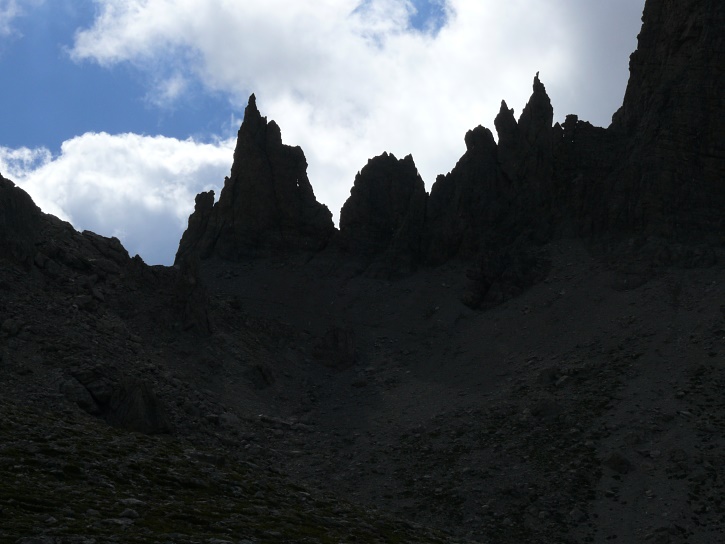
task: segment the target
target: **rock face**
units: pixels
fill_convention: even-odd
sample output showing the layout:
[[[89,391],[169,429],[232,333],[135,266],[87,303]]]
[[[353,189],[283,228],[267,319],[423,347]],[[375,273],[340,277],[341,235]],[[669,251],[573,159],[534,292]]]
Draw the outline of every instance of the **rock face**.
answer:
[[[79,407],[91,414],[101,416],[113,426],[148,434],[164,433],[170,431],[165,408],[156,396],[151,386],[145,380],[119,377],[114,369],[97,366],[72,370],[72,377],[62,384],[61,390],[71,400],[77,403]]]
[[[455,256],[470,258],[481,252],[485,237],[492,232],[508,212],[511,200],[511,188],[503,176],[498,164],[496,144],[490,131],[480,126],[466,133],[465,140],[467,151],[448,175],[439,175],[432,188],[428,202],[426,221],[426,256],[428,263],[439,264]]]
[[[450,174],[439,176],[431,191],[427,213],[426,235],[428,263],[437,264],[453,257],[475,260],[483,254],[514,243],[519,239],[533,236],[546,237],[550,229],[551,188],[553,183],[554,166],[552,121],[553,111],[549,98],[537,74],[533,83],[533,93],[517,122],[512,112],[503,101],[495,123],[499,138],[498,146],[490,131],[480,126],[468,132],[465,138],[467,151]]]
[[[601,217],[593,213],[607,201],[606,181],[623,150],[625,141],[605,128],[596,127],[585,121],[580,121],[576,115],[568,115],[563,125],[556,124],[553,129],[553,141],[554,167],[553,178],[546,202],[546,211],[552,226],[552,236],[600,236],[607,228]]]
[[[210,191],[199,193],[195,199],[195,210],[189,218],[187,230],[183,233],[179,248],[176,257],[175,264],[179,264],[182,259],[198,253],[209,254],[213,251],[213,241],[208,234],[207,230],[212,213],[214,209],[214,191]]]
[[[411,155],[399,160],[391,154],[384,153],[370,160],[357,176],[349,198],[341,209],[339,244],[345,251],[359,255],[368,260],[376,259],[379,266],[393,274],[410,272],[421,259],[421,246],[427,196],[424,183],[417,170]]]
[[[620,161],[620,166],[610,179],[615,197],[608,210],[608,222],[612,227],[637,228],[660,235],[682,237],[705,233],[725,236],[725,96],[722,91],[725,84],[725,37],[722,31],[725,24],[725,4],[716,0],[686,0],[681,2],[647,2],[643,14],[643,25],[638,40],[638,48],[630,59],[630,77],[622,108],[614,115],[610,130],[626,139],[627,148]]]
[[[219,201],[211,207],[214,193],[202,193],[197,197],[195,213],[189,219],[189,227],[182,239],[175,262],[193,253],[204,259],[214,255],[233,260],[266,251],[285,249],[320,250],[326,245],[334,230],[330,211],[316,200],[306,173],[307,165],[303,150],[282,144],[280,129],[274,121],[267,122],[257,109],[255,96],[251,95],[239,133],[230,177],[226,178]]]

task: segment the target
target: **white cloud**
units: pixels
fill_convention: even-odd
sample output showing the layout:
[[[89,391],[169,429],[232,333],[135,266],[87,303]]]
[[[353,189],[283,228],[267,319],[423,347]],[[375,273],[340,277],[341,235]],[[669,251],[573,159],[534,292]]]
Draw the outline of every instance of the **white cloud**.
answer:
[[[160,108],[165,108],[171,105],[185,93],[189,85],[188,79],[178,72],[161,79],[154,84],[148,94],[147,99],[151,104]]]
[[[578,34],[571,0],[554,0],[546,3],[521,0],[450,0],[447,4],[448,21],[437,35],[412,31],[407,23],[415,8],[411,0],[358,0],[236,2],[229,0],[99,0],[100,14],[93,26],[77,33],[73,54],[76,59],[92,59],[104,65],[125,62],[178,65],[182,58],[189,77],[196,77],[209,89],[229,93],[240,106],[250,91],[256,92],[264,113],[278,120],[288,141],[302,146],[310,156],[312,178],[336,172],[347,179],[321,179],[323,192],[339,192],[328,188],[333,184],[350,185],[353,172],[372,154],[387,149],[402,155],[412,151],[427,182],[454,165],[465,131],[480,123],[490,126],[503,98],[519,112],[530,94],[533,75],[539,70],[552,95],[567,97],[566,89],[577,76],[575,61],[586,33]],[[349,144],[333,153],[323,134],[331,132]],[[554,99],[559,118],[570,112]],[[613,108],[594,122],[600,122],[613,113]],[[292,119],[305,120],[305,125],[297,125]]]
[[[0,38],[4,38],[17,34],[17,30],[12,26],[15,20],[26,13],[26,8],[31,7],[36,7],[44,2],[44,0],[0,0]]]
[[[46,149],[9,149],[0,147],[0,171],[28,192],[41,209],[69,221],[79,230],[88,229],[108,236],[117,235],[131,253],[140,253],[150,264],[171,263],[189,215],[193,209],[195,195],[202,190],[219,189],[230,169],[234,142],[229,141],[207,144],[158,136],[154,137],[131,134],[111,135],[104,133],[88,133],[63,143],[60,154],[54,158]]]
[[[20,13],[20,11],[17,0],[0,0],[0,37],[5,37],[13,33],[12,23],[15,18],[17,18]]]

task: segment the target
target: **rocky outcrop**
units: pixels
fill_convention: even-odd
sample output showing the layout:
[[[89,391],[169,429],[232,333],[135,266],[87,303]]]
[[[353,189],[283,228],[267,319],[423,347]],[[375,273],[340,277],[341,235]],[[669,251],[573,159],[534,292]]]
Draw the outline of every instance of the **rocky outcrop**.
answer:
[[[552,264],[544,251],[537,251],[531,248],[514,246],[512,247],[497,247],[484,251],[471,266],[467,271],[467,285],[461,301],[469,307],[475,309],[493,307],[519,295],[530,287],[544,280],[548,274]]]
[[[177,253],[176,262],[193,253],[203,259],[213,255],[232,260],[268,251],[286,249],[318,251],[325,246],[334,230],[330,211],[316,200],[306,173],[307,163],[302,149],[282,144],[280,128],[274,121],[267,122],[257,109],[255,96],[251,95],[239,133],[230,176],[226,180],[218,202],[210,208],[214,193],[203,193],[197,197],[197,204]]]
[[[563,124],[552,126],[553,108],[538,75],[534,80],[533,93],[517,122],[504,101],[495,122],[499,143],[488,142],[489,162],[469,147],[454,171],[434,183],[429,201],[427,231],[429,261],[435,264],[453,256],[476,259],[525,240],[539,242],[562,236],[582,236],[599,240],[657,237],[669,244],[685,240],[725,241],[725,128],[725,101],[722,97],[724,40],[719,31],[725,23],[725,5],[710,0],[646,3],[638,49],[631,57],[631,77],[622,107],[614,116],[610,128],[598,128],[569,114]],[[479,263],[475,270],[487,268]]]
[[[31,266],[36,253],[35,245],[39,241],[42,224],[42,213],[28,194],[13,183],[0,175],[0,255],[16,260],[27,266]]]
[[[481,255],[497,251],[522,239],[544,240],[552,234],[552,210],[556,205],[552,197],[555,167],[554,146],[556,134],[552,129],[553,111],[549,97],[537,74],[533,82],[533,92],[518,121],[504,101],[494,123],[498,133],[498,145],[489,130],[479,126],[466,134],[466,152],[450,174],[439,177],[432,188],[427,212],[426,237],[428,263],[437,264],[454,257],[477,262]]]
[[[72,376],[62,384],[61,391],[72,401],[77,403],[79,407],[91,414],[101,416],[112,426],[148,434],[164,433],[170,430],[166,407],[159,400],[150,384],[141,379],[125,377],[119,377],[116,370],[100,365],[72,370]]]
[[[399,160],[392,154],[384,153],[370,161],[357,175],[349,198],[341,209],[339,244],[346,252],[356,254],[369,262],[375,261],[375,274],[384,273],[390,275],[410,273],[421,260],[421,245],[427,195],[423,181],[418,172],[411,155]]]
[[[215,198],[214,191],[209,191],[200,193],[195,197],[195,208],[193,213],[189,217],[187,230],[183,233],[176,257],[176,264],[180,264],[182,258],[197,253],[208,254],[213,248],[210,244],[209,237],[207,231],[214,207],[214,202]]]
[[[426,213],[426,258],[429,263],[439,264],[455,256],[471,258],[481,252],[485,239],[508,213],[511,200],[511,187],[502,174],[498,164],[496,144],[489,130],[479,126],[466,134],[465,139],[467,151],[449,174],[439,176],[432,187]]]
[[[181,326],[184,331],[193,331],[203,336],[207,336],[213,331],[209,315],[209,301],[207,291],[201,277],[198,258],[187,257],[177,266],[179,275],[176,275],[173,293],[173,301],[178,315],[181,319]]]
[[[544,86],[541,82],[537,73],[533,85],[533,94],[523,110],[518,123],[514,119],[513,110],[509,109],[503,100],[500,111],[494,122],[499,137],[498,148],[498,158],[502,171],[518,191],[532,197],[542,195],[545,185],[549,183],[552,177],[553,167],[552,134],[553,108]]]

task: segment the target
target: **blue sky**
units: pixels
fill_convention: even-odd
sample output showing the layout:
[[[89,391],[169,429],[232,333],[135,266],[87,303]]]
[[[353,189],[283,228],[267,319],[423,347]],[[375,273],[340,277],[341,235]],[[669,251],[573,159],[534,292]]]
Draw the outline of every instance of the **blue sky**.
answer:
[[[4,126],[0,131],[0,145],[11,147],[32,147],[45,146],[57,152],[62,142],[74,136],[93,131],[116,133],[127,132],[207,139],[228,128],[232,110],[228,101],[222,94],[194,93],[175,104],[162,107],[152,103],[148,95],[148,75],[129,65],[102,67],[92,62],[78,62],[71,59],[70,50],[76,30],[92,24],[96,8],[91,1],[60,2],[47,0],[35,6],[26,7],[24,16],[17,17],[14,24],[14,34],[5,39],[0,47],[0,72],[7,75],[0,90],[0,115]]]
[[[45,146],[55,152],[59,151],[62,142],[74,136],[91,131],[118,133],[162,134],[179,138],[193,137],[200,141],[209,141],[223,133],[226,138],[237,131],[229,121],[243,115],[243,110],[233,107],[225,93],[209,93],[200,88],[192,89],[173,104],[159,105],[149,95],[149,75],[135,67],[127,65],[102,67],[95,63],[73,61],[70,52],[76,30],[92,25],[97,8],[92,1],[60,2],[47,0],[36,5],[28,5],[14,23],[14,33],[0,45],[0,73],[8,74],[0,90],[0,115],[6,128],[0,129],[0,144],[9,147],[34,147]],[[436,32],[445,21],[444,4],[431,0],[414,1],[417,11],[410,16],[410,26],[422,32]]]
[[[531,91],[532,76],[539,71],[553,102],[557,121],[570,112],[605,127],[621,102],[626,83],[628,55],[634,50],[644,0],[614,0],[604,3],[587,0],[512,0],[504,3],[492,0],[338,0],[332,1],[268,0],[264,2],[213,0],[80,0],[70,3],[51,0],[0,0],[0,172],[27,190],[44,210],[70,221],[76,227],[119,237],[132,254],[138,253],[149,263],[170,264],[198,190],[219,189],[230,168],[235,135],[249,94],[255,91],[262,114],[279,122],[285,143],[301,146],[307,155],[310,178],[319,200],[327,204],[336,217],[357,172],[369,158],[386,150],[401,156],[411,152],[429,188],[436,175],[450,170],[464,150],[463,135],[478,123],[491,128],[502,98],[519,114]]]

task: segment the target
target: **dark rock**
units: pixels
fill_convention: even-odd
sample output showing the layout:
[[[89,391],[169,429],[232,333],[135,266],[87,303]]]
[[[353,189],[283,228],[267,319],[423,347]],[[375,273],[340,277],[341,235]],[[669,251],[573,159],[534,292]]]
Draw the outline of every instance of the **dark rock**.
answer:
[[[29,268],[33,263],[36,251],[36,243],[40,240],[42,225],[42,213],[27,193],[0,175],[0,256],[7,258],[12,258]]]
[[[214,191],[210,191],[199,193],[195,199],[195,207],[194,212],[190,215],[187,229],[183,234],[180,243],[176,258],[177,265],[180,257],[193,254],[196,247],[201,247],[202,241],[207,231],[209,221],[211,217],[214,206]]]
[[[148,434],[165,433],[171,430],[165,408],[160,401],[149,384],[141,380],[127,379],[119,384],[114,390],[109,402],[106,418],[109,424],[117,427]]]
[[[115,381],[113,377],[113,371],[102,366],[90,367],[78,368],[71,370],[72,377],[85,388],[97,404],[102,410],[106,408],[113,394],[116,387]]]
[[[725,4],[717,0],[686,0],[672,3],[650,1],[645,4],[642,29],[638,38],[638,47],[630,59],[630,77],[622,106],[614,116],[610,130],[627,138],[627,150],[619,162],[619,167],[610,178],[612,200],[607,212],[609,228],[638,228],[654,234],[687,238],[698,233],[725,239],[725,186],[722,182],[725,177],[725,107],[722,90],[725,85],[725,71],[721,68],[725,44],[721,29],[725,26]]]
[[[502,175],[498,165],[496,144],[490,131],[480,126],[467,133],[465,138],[467,151],[448,175],[438,177],[431,190],[427,205],[425,230],[426,240],[425,254],[427,261],[433,264],[440,264],[453,257],[472,258],[479,254],[484,244],[484,239],[500,225],[509,210],[511,200],[510,187]]]
[[[494,122],[499,136],[498,156],[503,172],[524,194],[543,196],[543,191],[551,181],[553,170],[553,157],[552,134],[553,108],[544,86],[536,74],[533,85],[533,93],[521,114],[518,124],[513,117],[513,110],[508,109],[505,102],[502,102],[500,111]]]
[[[82,385],[76,378],[70,378],[61,384],[60,390],[66,397],[70,401],[76,404],[79,408],[92,415],[101,415],[101,408],[100,408],[87,388]]]
[[[115,237],[108,238],[87,230],[82,233],[85,238],[89,240],[94,248],[104,257],[118,265],[124,265],[129,261],[130,257],[128,253],[119,240]]]
[[[606,230],[600,214],[593,212],[601,207],[606,198],[602,193],[606,190],[605,180],[611,173],[625,147],[624,140],[613,132],[578,119],[577,115],[567,115],[563,125],[556,124],[552,129],[554,162],[553,182],[549,192],[549,204],[548,211],[553,229],[552,235],[575,236],[579,235],[586,236],[599,235]]]
[[[370,259],[377,257],[377,268],[387,268],[389,272],[406,274],[412,271],[421,258],[421,243],[427,194],[422,180],[410,155],[400,160],[391,154],[384,153],[370,160],[357,176],[349,198],[343,206],[340,216],[340,244],[346,251]]]
[[[551,188],[553,184],[554,154],[552,125],[553,111],[549,98],[537,74],[533,84],[533,93],[517,122],[504,101],[495,122],[500,139],[497,146],[490,131],[480,126],[468,132],[465,138],[467,150],[449,175],[439,176],[432,188],[428,203],[425,228],[427,245],[427,260],[434,265],[454,257],[475,261],[490,260],[490,256],[523,239],[545,241],[551,234]],[[472,299],[481,297],[473,293]]]
[[[276,250],[321,250],[327,243],[334,230],[330,211],[316,200],[306,173],[307,164],[303,151],[298,147],[283,145],[279,126],[273,121],[269,122],[259,114],[254,95],[251,95],[239,133],[230,177],[226,179],[219,200],[210,211],[209,204],[214,194],[208,193],[197,197],[197,206],[189,221],[189,226],[177,253],[176,263],[192,252],[202,259],[215,255],[236,261],[244,256]]]
[[[313,348],[313,354],[316,359],[324,365],[333,368],[346,368],[353,365],[356,360],[356,344],[354,331],[350,329],[341,327],[334,327],[327,331],[325,335],[316,342]]]
[[[276,377],[269,366],[262,364],[255,364],[244,373],[256,390],[263,390],[271,386],[276,382]]]
[[[179,273],[176,279],[175,294],[175,304],[179,309],[181,316],[183,330],[188,331],[192,330],[204,336],[211,334],[212,328],[208,307],[209,302],[207,292],[202,282],[199,267],[199,258],[194,254],[190,254],[178,264]]]
[[[19,334],[22,328],[22,324],[17,320],[12,318],[8,318],[3,321],[0,327],[0,331],[5,335],[9,337],[15,336]]]
[[[603,461],[603,465],[620,474],[626,474],[630,472],[634,469],[634,466],[625,456],[618,452],[611,452]]]
[[[544,280],[550,269],[550,259],[541,251],[537,252],[523,248],[504,248],[490,251],[483,251],[474,266],[467,271],[468,282],[467,289],[462,301],[471,308],[483,308],[495,306],[519,295],[530,287]]]
[[[119,514],[119,518],[136,519],[137,519],[141,516],[139,514],[136,510],[128,508]]]
[[[101,365],[93,367],[73,369],[72,374],[74,379],[66,380],[61,389],[69,399],[77,402],[80,407],[93,415],[100,415],[112,426],[149,434],[169,432],[169,424],[166,410],[148,383],[140,379],[124,378],[119,379],[118,374],[114,369]],[[79,388],[76,383],[83,387],[90,396],[90,400]]]

